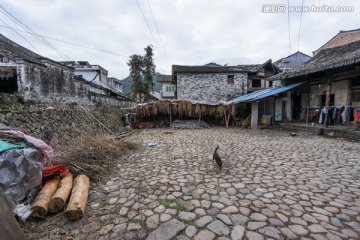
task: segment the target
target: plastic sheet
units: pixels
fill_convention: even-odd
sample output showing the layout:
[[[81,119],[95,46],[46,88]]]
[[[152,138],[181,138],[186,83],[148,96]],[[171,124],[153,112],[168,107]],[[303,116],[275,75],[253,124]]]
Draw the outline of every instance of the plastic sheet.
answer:
[[[24,133],[20,131],[16,130],[0,130],[0,133],[13,137],[24,139],[26,143],[30,144],[39,150],[44,156],[41,156],[41,161],[44,166],[48,166],[53,157],[53,149],[43,141],[34,137],[27,135]]]
[[[40,160],[41,159],[41,155],[39,151],[35,149],[31,148],[26,148],[24,149],[14,149],[10,150],[0,153],[0,186],[4,191],[8,198],[15,202],[24,199],[28,191],[34,188],[40,184],[42,179],[42,174],[43,166]]]
[[[0,140],[0,152],[2,152],[8,150],[19,148],[25,148],[28,146],[23,142],[18,143],[20,144],[14,144],[3,141]]]

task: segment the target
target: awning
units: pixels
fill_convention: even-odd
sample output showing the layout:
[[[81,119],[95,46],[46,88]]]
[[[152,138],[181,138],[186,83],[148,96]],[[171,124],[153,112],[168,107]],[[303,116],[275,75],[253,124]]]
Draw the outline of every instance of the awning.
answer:
[[[225,103],[227,104],[245,102],[250,102],[258,100],[284,92],[294,88],[304,83],[305,82],[300,82],[302,83],[298,83],[290,85],[284,87],[276,88],[271,88],[258,91],[248,94],[241,96],[227,102]]]

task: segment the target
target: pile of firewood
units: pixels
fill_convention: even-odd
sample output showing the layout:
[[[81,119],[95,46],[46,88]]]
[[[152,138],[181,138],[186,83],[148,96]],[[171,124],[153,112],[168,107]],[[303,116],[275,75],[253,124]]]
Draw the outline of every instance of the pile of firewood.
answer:
[[[46,182],[41,190],[36,197],[31,207],[32,217],[39,219],[44,219],[48,212],[56,213],[64,209],[67,200],[70,195],[70,199],[67,207],[65,211],[65,217],[70,220],[78,220],[84,216],[85,209],[87,201],[89,189],[89,178],[85,175],[78,175],[73,181],[73,175],[70,173],[67,174],[62,176],[63,177],[57,176],[52,178]]]

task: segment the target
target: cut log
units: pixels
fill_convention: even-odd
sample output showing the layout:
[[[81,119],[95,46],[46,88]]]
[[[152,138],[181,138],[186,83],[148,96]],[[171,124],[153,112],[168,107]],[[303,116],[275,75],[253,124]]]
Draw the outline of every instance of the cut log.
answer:
[[[48,210],[48,205],[50,201],[57,189],[60,181],[60,176],[55,176],[57,177],[52,178],[46,182],[41,191],[39,192],[34,201],[31,208],[32,213],[31,217],[38,218],[42,219],[46,217]]]
[[[83,175],[78,175],[74,180],[73,188],[69,202],[69,203],[65,212],[65,217],[70,220],[77,220],[82,218],[84,214],[88,196],[89,188],[89,179],[87,176]]]
[[[49,210],[49,212],[57,212],[63,209],[68,198],[71,192],[71,191],[73,184],[73,175],[70,173],[67,174],[61,177],[60,183],[57,190],[51,199],[48,206]]]

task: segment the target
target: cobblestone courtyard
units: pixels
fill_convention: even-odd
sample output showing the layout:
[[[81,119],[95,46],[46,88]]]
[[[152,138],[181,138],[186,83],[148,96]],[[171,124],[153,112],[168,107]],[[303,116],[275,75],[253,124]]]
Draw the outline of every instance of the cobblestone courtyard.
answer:
[[[149,239],[153,240],[170,239],[250,239],[333,239],[360,239],[360,144],[339,139],[332,139],[301,133],[292,138],[286,131],[265,130],[256,132],[234,128],[210,128],[212,129],[179,130],[169,133],[164,129],[141,130],[125,139],[139,143],[144,147],[117,163],[116,175],[110,177],[106,183],[92,186],[85,217],[78,222],[68,222],[61,213],[39,223],[28,223],[25,232],[29,239]],[[218,151],[224,163],[222,172],[213,169],[212,156],[214,150],[217,145],[221,146]],[[147,143],[157,143],[156,147],[148,147]]]

